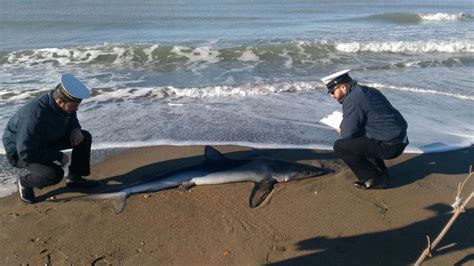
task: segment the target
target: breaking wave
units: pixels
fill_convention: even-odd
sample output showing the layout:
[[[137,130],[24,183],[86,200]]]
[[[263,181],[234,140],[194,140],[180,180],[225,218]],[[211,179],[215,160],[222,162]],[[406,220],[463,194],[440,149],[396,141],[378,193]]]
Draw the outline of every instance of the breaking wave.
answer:
[[[453,93],[441,91],[438,91],[431,89],[412,87],[404,87],[388,85],[377,83],[371,83],[373,84],[369,84],[369,86],[381,89],[388,89],[407,92],[411,92],[423,94],[439,95],[444,96],[456,98],[463,100],[465,100],[474,101],[474,96],[465,95],[458,93]]]
[[[405,41],[383,42],[371,42],[363,43],[359,42],[341,43],[335,45],[335,47],[338,51],[350,53],[365,52],[380,52],[401,53],[405,53],[409,52],[414,53],[431,53],[435,52],[442,53],[474,53],[474,40],[464,40],[462,41]]]
[[[414,13],[398,12],[396,13],[388,13],[372,15],[366,17],[358,18],[354,18],[354,20],[359,20],[378,21],[391,23],[402,24],[417,24],[425,22],[451,22],[471,20],[474,18],[471,14],[459,13]]]
[[[431,21],[456,21],[466,19],[473,19],[472,15],[461,13],[454,14],[444,13],[432,13],[430,14],[418,14],[422,20]]]
[[[311,60],[328,57],[331,53],[342,52],[350,53],[363,52],[377,52],[404,53],[408,52],[427,53],[474,53],[474,40],[461,40],[443,41],[431,40],[429,41],[403,41],[381,42],[336,42],[332,43],[327,41],[295,41],[269,44],[260,46],[220,48],[208,46],[194,47],[165,45],[159,44],[140,44],[136,45],[114,44],[65,48],[48,48],[7,52],[0,52],[0,66],[21,67],[34,66],[40,64],[49,64],[61,66],[86,64],[91,65],[111,65],[115,66],[126,65],[153,65],[163,69],[168,67],[185,66],[196,64],[215,64],[221,62],[232,62],[251,63],[291,57],[295,60]]]
[[[92,97],[84,101],[84,103],[93,102],[100,103],[132,100],[147,99],[191,99],[214,98],[241,97],[281,93],[303,92],[318,89],[324,90],[319,82],[294,82],[292,83],[252,84],[232,86],[185,87],[181,88],[172,86],[156,87],[128,88],[95,88],[92,92]],[[463,100],[474,101],[474,96],[423,88],[394,86],[377,83],[367,84],[378,89],[388,89],[409,92],[444,96],[456,98]],[[0,98],[5,103],[17,103],[26,101],[44,93],[49,90],[47,87],[35,90],[0,91]]]
[[[298,82],[294,83],[286,83],[264,84],[233,86],[222,86],[194,87],[180,88],[171,86],[142,88],[99,88],[93,89],[92,97],[83,102],[96,102],[119,101],[144,98],[149,99],[180,98],[214,98],[237,97],[242,97],[256,95],[261,95],[286,92],[288,93],[300,91],[307,91],[315,89],[315,83],[305,82]],[[34,98],[50,89],[45,88],[35,90],[11,91],[0,91],[0,98],[9,103],[13,103],[25,101]]]

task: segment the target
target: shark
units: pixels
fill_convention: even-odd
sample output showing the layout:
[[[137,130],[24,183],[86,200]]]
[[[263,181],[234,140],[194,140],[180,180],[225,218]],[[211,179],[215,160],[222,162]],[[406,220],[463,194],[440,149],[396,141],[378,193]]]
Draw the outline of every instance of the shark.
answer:
[[[140,193],[155,192],[170,188],[178,187],[182,190],[187,190],[196,185],[208,185],[250,181],[255,183],[249,199],[249,207],[254,208],[260,205],[268,196],[271,192],[275,184],[308,178],[322,175],[333,172],[333,170],[305,164],[289,161],[260,156],[250,159],[242,159],[236,160],[230,159],[211,146],[205,146],[204,155],[205,158],[203,162],[195,165],[179,168],[162,174],[156,177],[105,191],[99,193],[82,196],[75,198],[82,200],[113,200],[115,203],[114,207],[115,213],[119,214],[124,210],[126,200],[130,195]]]

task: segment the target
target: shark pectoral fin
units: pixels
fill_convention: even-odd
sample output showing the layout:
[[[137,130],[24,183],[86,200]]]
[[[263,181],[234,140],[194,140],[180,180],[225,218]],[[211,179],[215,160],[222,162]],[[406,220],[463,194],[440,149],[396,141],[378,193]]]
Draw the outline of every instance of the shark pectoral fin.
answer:
[[[182,183],[178,188],[178,189],[182,191],[186,191],[195,186],[195,183],[191,181],[186,181]]]
[[[114,208],[115,213],[117,214],[121,213],[124,209],[126,200],[129,195],[127,192],[115,192],[111,193],[105,193],[93,194],[80,197],[79,197],[75,199],[82,200],[111,200]]]
[[[114,199],[113,204],[114,210],[116,214],[119,214],[124,210],[127,197],[128,196],[127,193],[123,192],[124,193],[121,193]]]
[[[256,183],[250,195],[249,202],[249,207],[252,208],[258,207],[270,194],[277,180],[271,179],[270,180],[266,180]]]

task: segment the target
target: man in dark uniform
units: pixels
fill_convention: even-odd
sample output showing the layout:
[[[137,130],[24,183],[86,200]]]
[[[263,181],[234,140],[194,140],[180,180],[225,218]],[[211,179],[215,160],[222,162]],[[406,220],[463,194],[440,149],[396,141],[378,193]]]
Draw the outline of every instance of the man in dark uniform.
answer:
[[[349,70],[343,70],[321,79],[327,87],[330,94],[343,106],[343,119],[337,132],[343,137],[334,143],[334,151],[350,168],[359,180],[353,184],[361,189],[369,189],[386,188],[388,180],[388,174],[384,159],[393,159],[400,155],[408,144],[407,131],[407,123],[398,110],[394,108],[384,95],[377,89],[360,85],[348,75]]]
[[[23,202],[30,204],[35,203],[36,199],[33,188],[42,188],[59,183],[64,178],[64,172],[62,168],[68,164],[69,160],[68,156],[60,151],[72,148],[71,163],[69,167],[69,174],[66,180],[66,187],[87,188],[97,186],[97,181],[82,178],[90,174],[90,154],[92,138],[89,132],[82,130],[76,115],[79,105],[83,99],[90,97],[90,90],[72,75],[64,74],[55,89],[29,102],[18,110],[10,119],[3,134],[3,142],[9,163],[14,167],[27,169],[28,173],[19,177],[18,184],[20,197]]]

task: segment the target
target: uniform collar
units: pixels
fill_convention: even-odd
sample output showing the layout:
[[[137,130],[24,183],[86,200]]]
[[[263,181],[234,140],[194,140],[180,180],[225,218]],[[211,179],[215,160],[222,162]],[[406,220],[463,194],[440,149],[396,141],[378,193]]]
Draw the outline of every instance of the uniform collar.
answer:
[[[60,108],[57,104],[52,95],[54,90],[53,90],[48,93],[49,102],[50,102],[49,104],[51,107],[55,112],[64,116],[69,116],[69,114]]]
[[[357,83],[358,82],[354,80],[349,83],[348,84],[348,89],[346,95],[338,101],[341,104],[343,104],[344,100],[345,100],[352,90],[352,89]]]

